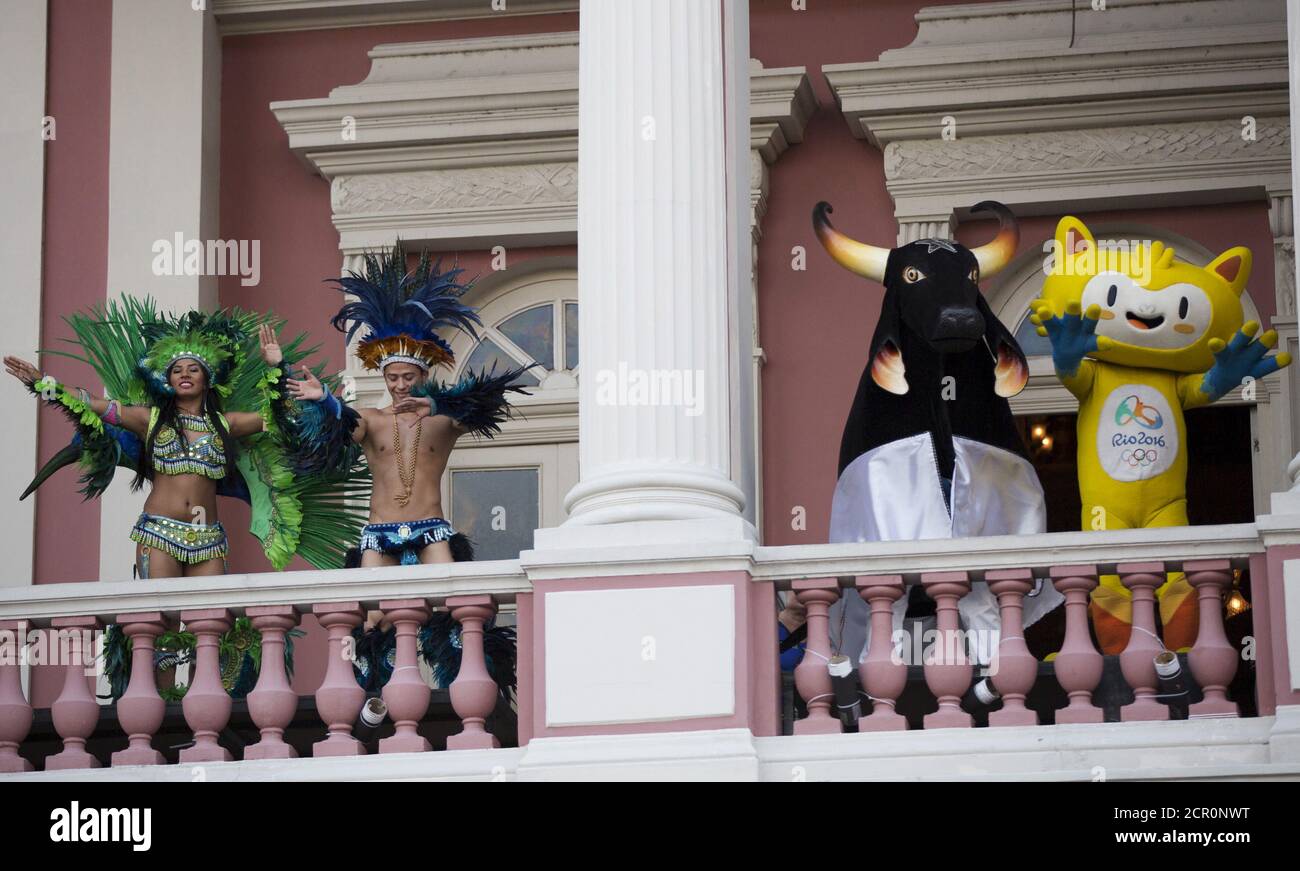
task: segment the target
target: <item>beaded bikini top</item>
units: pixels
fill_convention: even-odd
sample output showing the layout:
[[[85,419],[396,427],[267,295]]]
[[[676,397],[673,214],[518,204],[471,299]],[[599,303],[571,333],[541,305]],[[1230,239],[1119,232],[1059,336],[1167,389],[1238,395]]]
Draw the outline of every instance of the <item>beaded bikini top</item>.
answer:
[[[224,479],[226,472],[226,461],[223,440],[208,417],[178,414],[179,421],[184,430],[204,433],[191,443],[183,433],[166,424],[158,427],[159,409],[155,407],[151,410],[150,431],[157,427],[152,460],[153,470],[167,475],[196,474],[212,479]]]

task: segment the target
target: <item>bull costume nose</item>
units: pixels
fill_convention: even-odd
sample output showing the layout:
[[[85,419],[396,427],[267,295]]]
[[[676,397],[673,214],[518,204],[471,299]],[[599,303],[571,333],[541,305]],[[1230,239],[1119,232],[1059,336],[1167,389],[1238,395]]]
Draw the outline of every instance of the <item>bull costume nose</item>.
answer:
[[[965,306],[949,306],[939,310],[929,337],[931,343],[960,344],[966,350],[981,338],[985,330],[985,320],[976,308]]]

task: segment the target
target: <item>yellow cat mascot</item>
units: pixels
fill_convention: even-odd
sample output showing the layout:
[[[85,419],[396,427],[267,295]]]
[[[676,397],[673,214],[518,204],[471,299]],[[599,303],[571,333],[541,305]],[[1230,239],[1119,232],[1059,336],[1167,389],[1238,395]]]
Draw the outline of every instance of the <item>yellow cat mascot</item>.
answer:
[[[1065,216],[1056,227],[1053,262],[1030,319],[1051,343],[1056,374],[1080,403],[1077,426],[1078,469],[1084,529],[1106,529],[1187,525],[1186,487],[1187,461],[1184,410],[1208,405],[1251,379],[1259,379],[1290,363],[1289,354],[1266,356],[1277,340],[1273,330],[1256,337],[1258,322],[1243,323],[1241,295],[1251,272],[1251,252],[1245,247],[1232,247],[1203,268],[1175,259],[1175,251],[1159,242],[1103,243],[1100,247],[1081,220]],[[1120,653],[1128,642],[1131,619],[1130,595],[1115,576],[1106,576],[1094,592],[1091,608],[1095,630],[1104,653]],[[1158,592],[1165,645],[1172,650],[1186,649],[1195,641],[1197,626],[1196,597],[1182,574],[1173,574]]]

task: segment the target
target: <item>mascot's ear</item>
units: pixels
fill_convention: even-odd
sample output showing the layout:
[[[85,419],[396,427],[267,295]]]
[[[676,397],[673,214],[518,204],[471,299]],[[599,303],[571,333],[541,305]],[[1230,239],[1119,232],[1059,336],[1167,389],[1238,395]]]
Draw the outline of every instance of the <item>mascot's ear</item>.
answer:
[[[1249,249],[1241,246],[1237,246],[1224,252],[1204,268],[1208,272],[1213,272],[1225,280],[1235,295],[1240,296],[1250,276],[1252,265],[1252,255]]]
[[[900,317],[897,292],[887,287],[878,323],[871,344],[871,373],[873,381],[884,390],[897,395],[905,395],[909,389],[905,376],[905,367],[901,350],[900,329]]]
[[[993,313],[981,293],[977,298],[978,308],[985,321],[985,341],[995,360],[995,393],[1002,397],[1011,397],[1020,393],[1026,385],[1029,373],[1027,361],[1015,338]]]
[[[1091,232],[1081,220],[1072,216],[1065,216],[1058,223],[1055,233],[1056,251],[1058,257],[1069,258],[1088,249],[1096,250],[1096,242]]]

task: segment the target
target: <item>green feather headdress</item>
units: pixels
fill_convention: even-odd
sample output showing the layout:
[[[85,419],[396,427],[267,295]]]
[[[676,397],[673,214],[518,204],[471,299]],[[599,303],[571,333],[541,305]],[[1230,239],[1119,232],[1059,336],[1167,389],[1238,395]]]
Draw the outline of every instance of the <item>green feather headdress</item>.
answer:
[[[168,382],[168,370],[179,359],[193,359],[201,365],[207,374],[209,386],[224,398],[230,395],[229,377],[243,362],[246,335],[239,321],[223,311],[213,314],[191,311],[179,317],[164,316],[157,321],[143,325],[141,329],[145,342],[145,353],[139,362],[139,373],[150,391],[163,396],[173,395],[175,391]]]

